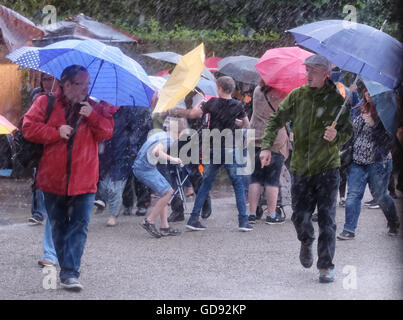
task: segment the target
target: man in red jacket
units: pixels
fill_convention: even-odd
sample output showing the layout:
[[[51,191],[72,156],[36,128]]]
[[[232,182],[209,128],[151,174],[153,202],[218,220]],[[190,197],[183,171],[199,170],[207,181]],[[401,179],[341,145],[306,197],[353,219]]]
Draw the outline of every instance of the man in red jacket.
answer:
[[[22,129],[24,137],[33,142],[43,144],[44,148],[37,172],[37,187],[44,192],[46,209],[52,226],[53,239],[60,267],[60,277],[62,288],[79,291],[84,287],[78,282],[80,264],[86,241],[88,230],[88,226],[97,188],[98,174],[98,142],[112,138],[113,131],[113,119],[107,108],[88,99],[88,88],[90,81],[90,75],[83,66],[73,65],[68,67],[63,71],[60,82],[61,90],[47,123],[44,122],[47,103],[47,95],[37,98],[24,118]],[[78,121],[81,115],[83,120]]]

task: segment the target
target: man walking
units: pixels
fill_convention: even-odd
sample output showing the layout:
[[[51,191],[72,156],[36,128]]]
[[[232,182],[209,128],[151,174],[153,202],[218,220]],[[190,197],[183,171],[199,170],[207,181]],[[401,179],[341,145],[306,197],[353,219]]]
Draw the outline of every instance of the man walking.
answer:
[[[314,229],[311,218],[316,206],[318,207],[318,220],[319,230],[317,267],[320,271],[319,280],[324,283],[334,281],[334,268],[333,259],[335,251],[336,233],[335,219],[338,188],[340,179],[339,174],[340,161],[339,148],[352,136],[352,125],[348,110],[342,114],[335,129],[331,125],[343,102],[342,96],[337,93],[335,84],[327,78],[331,69],[331,63],[323,56],[314,55],[305,59],[307,84],[291,92],[280,105],[277,111],[269,121],[264,134],[260,156],[262,167],[268,165],[271,161],[271,149],[280,128],[284,126],[287,121],[292,121],[292,127],[294,135],[294,145],[290,170],[293,175],[292,195],[293,207],[292,220],[296,230],[298,239],[301,243],[300,254],[300,261],[304,268],[310,268],[313,263],[312,245],[314,240]]]
[[[24,118],[22,129],[25,138],[33,142],[43,144],[44,148],[37,172],[37,185],[44,193],[46,210],[51,223],[53,240],[60,267],[60,278],[62,288],[79,291],[84,287],[78,282],[81,259],[87,238],[89,220],[93,207],[98,177],[98,141],[110,139],[113,133],[113,119],[109,112],[101,105],[87,98],[90,75],[84,67],[77,65],[68,66],[62,73],[60,84],[62,92],[58,96],[49,120],[45,123],[45,111],[47,104],[47,95],[37,98]],[[81,122],[77,121],[81,115],[83,117]],[[74,131],[76,124],[78,128]]]

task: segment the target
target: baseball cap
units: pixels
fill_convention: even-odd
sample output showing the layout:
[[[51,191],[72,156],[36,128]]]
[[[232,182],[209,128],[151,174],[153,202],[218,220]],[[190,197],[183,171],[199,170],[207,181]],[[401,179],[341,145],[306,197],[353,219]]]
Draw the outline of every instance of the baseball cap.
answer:
[[[331,64],[329,60],[323,56],[317,55],[313,55],[306,58],[306,59],[303,63],[303,64],[308,65],[314,68],[324,69],[325,70],[330,72],[332,68],[331,69]]]

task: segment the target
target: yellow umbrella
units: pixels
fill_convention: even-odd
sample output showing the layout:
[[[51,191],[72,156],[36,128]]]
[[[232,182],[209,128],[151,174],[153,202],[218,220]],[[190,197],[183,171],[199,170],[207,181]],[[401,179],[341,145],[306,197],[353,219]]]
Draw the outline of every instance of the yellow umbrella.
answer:
[[[0,134],[11,134],[11,132],[18,128],[15,127],[15,126],[4,117],[1,114],[0,116]]]
[[[156,113],[165,111],[173,107],[191,91],[195,88],[200,79],[201,74],[204,68],[205,53],[204,50],[204,45],[203,43],[182,57],[174,69],[171,75],[162,88],[157,104],[153,112]]]

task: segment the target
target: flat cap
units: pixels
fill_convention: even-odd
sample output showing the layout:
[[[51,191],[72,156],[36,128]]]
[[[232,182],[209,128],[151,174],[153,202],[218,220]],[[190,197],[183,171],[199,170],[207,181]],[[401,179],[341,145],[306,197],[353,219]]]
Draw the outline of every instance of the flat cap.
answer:
[[[322,69],[330,72],[332,68],[331,65],[331,63],[326,57],[318,55],[313,55],[306,58],[306,60],[302,63],[309,66],[310,66],[314,68]]]

